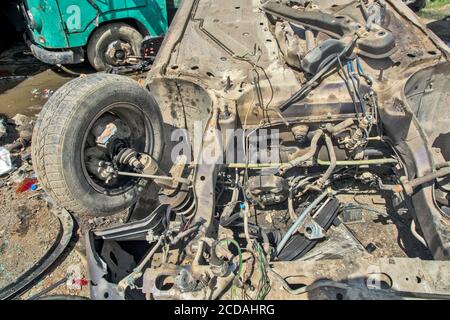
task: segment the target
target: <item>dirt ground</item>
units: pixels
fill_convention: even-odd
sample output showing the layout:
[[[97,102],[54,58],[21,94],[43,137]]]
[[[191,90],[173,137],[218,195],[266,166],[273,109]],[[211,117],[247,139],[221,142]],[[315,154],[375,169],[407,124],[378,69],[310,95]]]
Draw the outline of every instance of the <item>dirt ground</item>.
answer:
[[[13,161],[18,170],[5,177],[0,177],[0,288],[9,284],[30,267],[51,247],[58,232],[58,223],[53,213],[53,204],[41,188],[34,191],[29,190],[18,194],[16,189],[23,175],[19,175],[18,171],[33,175],[29,146],[13,153]],[[35,60],[25,48],[23,44],[19,43],[0,55],[0,112],[9,120],[17,114],[30,116],[29,121],[33,122],[34,117],[40,110],[52,93],[62,85],[76,76],[57,68],[50,68]],[[342,201],[352,201],[356,199],[364,205],[370,205],[373,210],[362,210],[362,222],[349,223],[348,227],[361,242],[363,246],[369,248],[375,256],[418,257],[430,259],[428,251],[408,232],[411,220],[408,214],[399,215],[393,211],[386,199],[381,196],[342,194]],[[68,248],[43,280],[19,298],[26,299],[64,278],[68,269],[75,267],[80,269],[82,278],[87,278],[86,260],[83,254],[82,234],[89,228],[102,227],[125,222],[128,216],[125,213],[102,220],[94,220],[87,218],[78,221],[74,235]],[[438,19],[450,14],[450,5],[446,5],[444,11],[438,8],[431,8],[424,11],[422,15],[427,22]],[[64,284],[48,293],[89,296],[86,286],[76,290],[70,289]],[[21,135],[14,123],[10,123],[6,139],[0,140],[0,146],[10,143]],[[69,68],[76,73],[93,73],[92,69],[86,65]],[[386,211],[390,213],[389,217],[382,213]]]
[[[373,190],[365,190],[362,186],[363,191],[359,193],[344,194],[338,195],[338,199],[343,203],[349,203],[361,210],[362,218],[360,221],[350,222],[343,222],[366,249],[376,258],[389,257],[418,257],[422,259],[432,259],[430,252],[416,239],[411,235],[410,228],[412,219],[406,206],[401,205],[395,207],[391,201],[391,194],[381,194]]]
[[[427,23],[432,21],[439,20],[443,19],[445,17],[450,16],[450,1],[448,0],[434,0],[432,1],[428,1],[427,6],[418,13],[419,16]]]
[[[37,190],[28,190],[19,194],[17,190],[24,177],[33,177],[33,168],[29,157],[31,146],[11,152],[12,161],[16,168],[13,172],[0,178],[0,288],[5,287],[36,263],[52,246],[59,233],[59,223],[54,214],[56,208],[51,200],[37,183]],[[124,223],[127,218],[127,213],[117,215],[103,219],[82,218],[75,222],[75,228],[73,237],[66,251],[58,260],[45,278],[33,288],[24,294],[20,299],[26,299],[64,278],[73,267],[81,271],[78,279],[87,279],[86,262],[83,252],[83,245],[82,236],[89,228],[104,227]],[[62,285],[49,293],[56,294],[88,296],[87,286],[77,289],[72,289],[66,285]],[[9,136],[23,135],[23,128],[19,126],[18,134],[13,133],[17,127],[11,124],[7,126]],[[34,117],[21,117],[29,122],[34,123]],[[0,145],[4,145],[8,140],[0,139]]]

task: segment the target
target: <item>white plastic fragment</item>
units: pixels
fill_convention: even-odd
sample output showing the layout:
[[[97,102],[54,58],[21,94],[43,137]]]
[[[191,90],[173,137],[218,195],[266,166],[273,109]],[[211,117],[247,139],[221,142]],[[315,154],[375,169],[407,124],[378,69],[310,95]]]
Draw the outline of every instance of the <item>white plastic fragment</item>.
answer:
[[[6,149],[2,147],[0,147],[0,176],[9,173],[12,169],[12,165],[10,156],[10,152]]]
[[[6,136],[7,133],[5,124],[3,120],[1,118],[0,120],[0,139],[5,136]]]

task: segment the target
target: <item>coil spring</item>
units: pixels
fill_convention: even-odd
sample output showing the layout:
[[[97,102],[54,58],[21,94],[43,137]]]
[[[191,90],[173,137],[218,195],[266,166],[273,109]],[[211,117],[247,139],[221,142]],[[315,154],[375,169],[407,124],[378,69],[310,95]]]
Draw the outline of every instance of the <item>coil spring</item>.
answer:
[[[162,193],[159,197],[159,202],[163,204],[167,204],[171,206],[173,212],[188,219],[192,218],[195,213],[196,204],[195,199],[193,192],[189,189],[185,187],[186,188],[181,188],[175,191],[171,194],[166,194]]]

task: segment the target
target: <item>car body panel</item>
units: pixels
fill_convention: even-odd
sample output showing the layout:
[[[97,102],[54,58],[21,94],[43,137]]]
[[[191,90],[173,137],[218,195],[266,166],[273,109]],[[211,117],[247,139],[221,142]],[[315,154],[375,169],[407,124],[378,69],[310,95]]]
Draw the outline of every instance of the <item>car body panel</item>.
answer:
[[[47,49],[65,49],[85,46],[88,42],[91,34],[98,26],[111,22],[118,21],[131,21],[141,27],[145,33],[153,37],[164,35],[168,27],[167,5],[166,0],[115,0],[106,2],[102,1],[86,0],[77,1],[67,0],[26,0],[26,9],[30,11],[36,22],[36,27],[32,29],[32,37],[33,42]]]

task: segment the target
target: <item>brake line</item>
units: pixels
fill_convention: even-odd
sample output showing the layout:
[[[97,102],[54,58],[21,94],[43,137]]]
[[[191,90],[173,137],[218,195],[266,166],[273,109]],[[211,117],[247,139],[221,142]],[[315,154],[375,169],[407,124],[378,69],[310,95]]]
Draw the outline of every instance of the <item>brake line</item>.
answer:
[[[285,109],[290,105],[298,101],[304,97],[304,95],[308,93],[316,83],[319,80],[348,52],[358,39],[358,35],[355,35],[351,40],[337,56],[331,60],[315,75],[304,85],[300,89],[300,90],[279,106],[279,109],[283,111]]]
[[[392,158],[382,158],[378,159],[354,160],[340,160],[336,161],[336,166],[354,166],[373,165],[377,165],[396,164],[400,162],[396,159]],[[254,163],[246,165],[245,163],[229,163],[224,166],[228,168],[241,169],[247,168],[256,170],[266,168],[278,168],[282,165],[287,163]],[[329,166],[332,162],[328,161],[317,159],[317,165],[322,166]]]
[[[277,246],[276,251],[278,255],[283,249],[291,237],[294,233],[300,226],[302,224],[306,217],[324,198],[333,193],[332,189],[327,189],[318,197],[300,214],[298,218],[289,229],[280,242]]]

